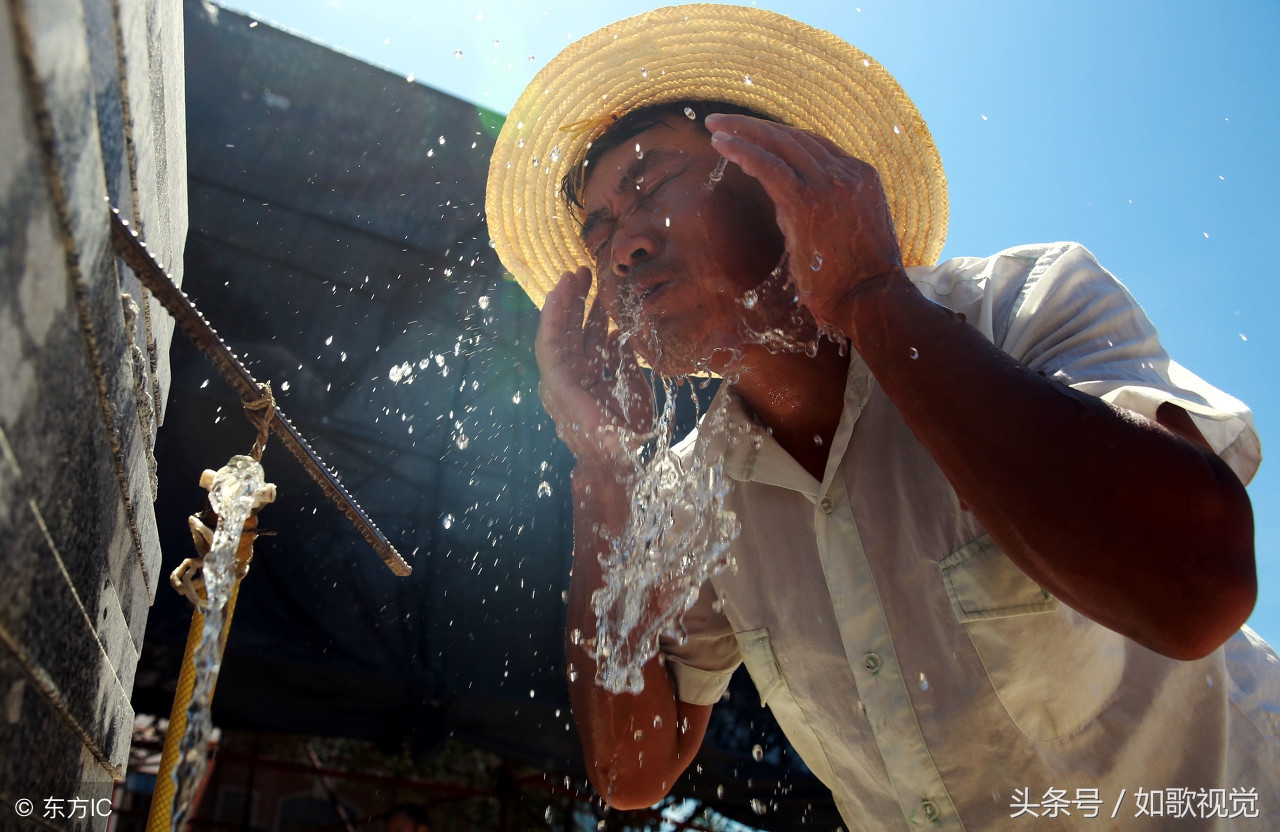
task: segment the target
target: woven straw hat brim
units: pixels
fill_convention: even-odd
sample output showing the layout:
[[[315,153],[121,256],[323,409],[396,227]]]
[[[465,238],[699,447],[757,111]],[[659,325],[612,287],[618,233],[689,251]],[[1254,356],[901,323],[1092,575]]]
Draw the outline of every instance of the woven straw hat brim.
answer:
[[[835,35],[761,9],[711,4],[664,7],[615,23],[572,43],[537,74],[510,112],[494,147],[487,186],[486,212],[490,235],[500,259],[539,308],[563,272],[592,263],[578,237],[578,222],[560,198],[558,185],[571,165],[581,165],[590,142],[602,134],[614,118],[643,107],[683,100],[723,101],[748,107],[784,123],[819,133],[878,169],[888,200],[906,266],[935,263],[945,242],[948,214],[946,182],[939,153],[918,110],[889,73],[874,60]]]

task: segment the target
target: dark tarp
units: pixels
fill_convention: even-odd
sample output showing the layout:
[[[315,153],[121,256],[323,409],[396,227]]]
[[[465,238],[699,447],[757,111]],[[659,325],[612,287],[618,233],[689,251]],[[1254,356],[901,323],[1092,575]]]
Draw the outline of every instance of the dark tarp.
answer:
[[[564,684],[564,594],[570,563],[569,457],[539,403],[532,347],[538,314],[490,250],[482,213],[488,156],[502,117],[328,49],[207,3],[185,3],[190,232],[186,247],[184,288],[259,380],[271,380],[281,407],[415,568],[411,578],[395,578],[274,441],[262,461],[281,496],[261,513],[261,525],[280,534],[260,539],[251,573],[243,584],[215,701],[215,721],[224,727],[352,737],[428,755],[449,734],[553,773],[581,776],[583,769]],[[840,823],[827,792],[799,763],[746,677],[740,675],[715,717],[698,765],[674,788],[745,822],[765,828],[831,828]],[[183,337],[174,338],[172,393],[157,449],[162,487],[157,507],[167,571],[193,553],[185,518],[200,506],[199,473],[249,449],[254,436],[233,393]],[[190,613],[189,604],[164,587],[151,613],[133,697],[137,711],[168,714]]]

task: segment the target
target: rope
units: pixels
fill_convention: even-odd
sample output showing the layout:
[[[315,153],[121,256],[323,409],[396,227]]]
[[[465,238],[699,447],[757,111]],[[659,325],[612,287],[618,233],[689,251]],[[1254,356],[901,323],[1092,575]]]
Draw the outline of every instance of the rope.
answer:
[[[255,461],[260,462],[269,434],[270,424],[275,412],[275,404],[269,381],[262,385],[263,395],[255,401],[242,401],[246,417],[258,430],[258,435],[250,454]]]

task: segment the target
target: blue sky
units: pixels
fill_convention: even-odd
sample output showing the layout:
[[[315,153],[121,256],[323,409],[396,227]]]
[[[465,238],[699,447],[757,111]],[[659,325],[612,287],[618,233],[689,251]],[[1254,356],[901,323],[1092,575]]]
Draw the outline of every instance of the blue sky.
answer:
[[[1280,159],[1275,150],[1280,130],[1280,5],[1268,0],[1225,2],[1058,0],[878,0],[763,2],[757,4],[836,33],[875,57],[895,75],[920,108],[939,147],[950,182],[951,224],[944,256],[986,255],[1015,244],[1054,240],[1080,240],[1129,287],[1155,323],[1170,354],[1187,368],[1251,405],[1265,449],[1280,429],[1277,317],[1280,285],[1264,259],[1280,217]],[[231,0],[227,5],[504,114],[537,70],[574,38],[658,4],[609,0],[409,2],[405,0]],[[1254,504],[1260,593],[1251,625],[1275,646],[1280,638],[1280,473],[1265,463],[1249,490]]]

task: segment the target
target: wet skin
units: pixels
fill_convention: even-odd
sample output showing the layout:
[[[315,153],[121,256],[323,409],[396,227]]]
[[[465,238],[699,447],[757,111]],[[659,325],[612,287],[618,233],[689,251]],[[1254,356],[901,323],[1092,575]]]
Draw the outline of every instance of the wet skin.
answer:
[[[748,311],[741,302],[743,295],[767,279],[782,255],[785,243],[775,220],[775,207],[759,183],[731,164],[713,190],[708,188],[709,176],[721,158],[705,129],[687,119],[674,118],[656,125],[600,156],[584,191],[585,218],[581,236],[596,265],[600,300],[611,317],[622,329],[635,331],[643,357],[667,375],[686,373],[703,366],[722,372],[733,349],[741,349],[743,318],[755,328],[784,324],[794,304],[763,303]],[[766,297],[789,298],[791,293],[777,292]]]
[[[1074,609],[1154,651],[1179,659],[1200,658],[1217,647],[1245,621],[1256,597],[1251,508],[1243,486],[1209,447],[1185,412],[1167,402],[1150,421],[1028,370],[912,287],[899,259],[893,227],[875,171],[814,135],[741,116],[707,116],[712,140],[689,124],[660,125],[602,156],[586,190],[586,237],[598,260],[601,299],[582,320],[593,274],[586,268],[565,275],[546,299],[536,345],[543,403],[574,456],[575,563],[567,614],[569,630],[582,629],[584,644],[596,632],[589,594],[602,583],[597,555],[630,514],[625,482],[630,467],[615,428],[643,429],[653,417],[646,384],[608,326],[607,310],[624,326],[637,323],[639,348],[660,369],[673,373],[741,346],[744,369],[736,389],[782,447],[819,480],[840,411],[844,361],[828,348],[815,357],[774,354],[742,343],[738,298],[768,275],[785,245],[800,302],[815,321],[842,333],[972,512],[1023,572]],[[644,667],[645,689],[639,697],[606,695],[591,682],[593,662],[581,644],[569,643],[565,652],[580,672],[570,691],[593,783],[617,808],[651,806],[673,784],[699,746],[711,707],[678,702],[667,671],[655,660]],[[714,195],[699,190],[721,155],[731,162]],[[619,405],[606,367],[623,373],[631,404]],[[785,295],[761,312],[783,319],[792,311]],[[642,174],[632,169],[637,139],[650,162]],[[654,724],[663,724],[633,742],[634,726]],[[814,250],[822,253],[822,269],[806,268]]]

